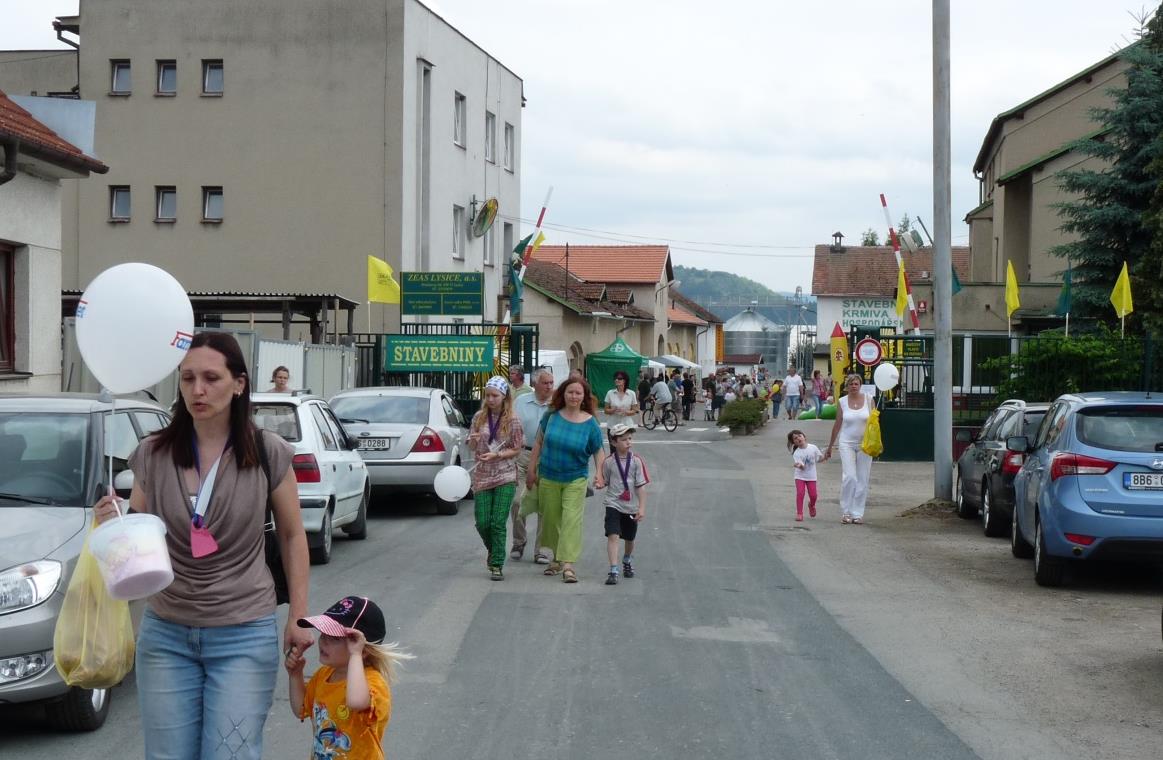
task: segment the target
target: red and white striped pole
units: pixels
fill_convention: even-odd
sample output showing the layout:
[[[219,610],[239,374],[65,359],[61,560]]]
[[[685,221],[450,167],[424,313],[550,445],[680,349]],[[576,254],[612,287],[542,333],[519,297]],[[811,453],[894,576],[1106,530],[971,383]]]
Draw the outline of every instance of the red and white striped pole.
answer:
[[[903,267],[903,260],[901,254],[899,239],[892,222],[885,195],[881,192],[880,199],[884,213],[897,266],[899,272]],[[911,320],[912,326],[915,334],[920,334],[919,320],[906,270],[905,275],[905,285],[909,315]]]
[[[518,281],[522,282],[530,259],[533,251],[533,245],[539,235],[550,199],[553,191],[553,186],[549,186],[548,190],[536,222],[535,227],[521,258],[521,268],[516,274]],[[511,324],[511,308],[506,306],[506,310],[502,324],[507,325]]]

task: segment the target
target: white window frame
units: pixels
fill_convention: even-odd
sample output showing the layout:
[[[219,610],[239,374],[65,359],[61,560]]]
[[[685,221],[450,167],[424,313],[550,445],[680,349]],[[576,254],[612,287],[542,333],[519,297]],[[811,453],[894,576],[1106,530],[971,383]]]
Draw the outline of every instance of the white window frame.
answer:
[[[222,223],[224,215],[224,195],[222,186],[202,186],[202,221],[205,223]],[[216,195],[219,201],[219,212],[217,216],[210,216],[210,205],[212,197]]]
[[[485,140],[484,154],[485,160],[491,163],[496,163],[496,115],[486,110],[485,115],[485,127],[484,142]]]
[[[131,94],[132,90],[132,72],[131,61],[127,59],[110,59],[110,95],[126,96]],[[118,73],[124,70],[126,79],[123,90],[118,88]]]
[[[109,192],[110,208],[109,221],[116,222],[127,222],[131,220],[132,200],[130,187],[125,185],[109,185]],[[118,213],[118,198],[122,196],[125,200],[125,206],[124,213]]]
[[[466,147],[467,117],[467,101],[466,96],[459,92],[454,92],[454,125],[453,140],[455,144],[462,148]]]
[[[504,148],[503,165],[506,170],[513,171],[515,160],[515,127],[511,124],[506,122],[504,125]]]
[[[172,223],[176,221],[177,217],[177,191],[175,186],[155,186],[155,222],[166,223]],[[173,195],[173,214],[170,216],[162,216],[165,195]]]
[[[209,96],[221,96],[224,92],[224,65],[222,59],[204,59],[202,62],[202,94]],[[219,73],[220,84],[218,89],[214,90],[209,88],[209,80],[211,72],[216,69]]]
[[[483,265],[491,267],[494,266],[496,260],[495,249],[496,247],[495,224],[492,224],[486,231],[482,238],[483,246]]]
[[[465,207],[457,205],[453,205],[453,219],[452,258],[459,260],[465,260],[466,214]]]
[[[177,94],[177,64],[176,60],[157,59],[156,64],[156,86],[155,95],[169,97]],[[163,89],[163,82],[165,73],[171,69],[173,73],[173,85],[172,89]]]

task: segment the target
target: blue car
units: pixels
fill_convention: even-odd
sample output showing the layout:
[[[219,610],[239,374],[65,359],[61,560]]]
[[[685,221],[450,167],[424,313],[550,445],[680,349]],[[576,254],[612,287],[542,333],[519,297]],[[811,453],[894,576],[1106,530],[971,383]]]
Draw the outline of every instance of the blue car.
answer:
[[[1012,519],[1011,548],[1014,557],[1034,559],[1035,580],[1041,586],[1060,586],[1071,560],[1117,560],[1158,562],[1163,559],[1163,394],[1124,392],[1067,394],[1058,398],[1046,413],[1032,442],[1025,435],[1008,438],[1007,449],[1027,455],[1025,462],[1014,480],[1015,506]]]

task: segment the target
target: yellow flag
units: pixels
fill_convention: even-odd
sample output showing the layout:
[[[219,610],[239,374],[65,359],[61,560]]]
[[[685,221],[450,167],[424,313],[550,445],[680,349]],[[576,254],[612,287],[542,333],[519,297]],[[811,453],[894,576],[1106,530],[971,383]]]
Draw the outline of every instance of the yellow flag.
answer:
[[[1011,261],[1007,261],[1007,266],[1005,296],[1007,311],[1007,317],[1012,317],[1012,314],[1021,306],[1019,288]]]
[[[392,304],[400,304],[400,289],[398,283],[394,280],[392,267],[384,261],[372,256],[368,256],[368,302],[374,302]]]
[[[544,241],[545,240],[545,236],[543,232],[539,232],[532,244],[532,252],[535,252]]]
[[[908,307],[907,290],[907,286],[904,265],[902,260],[898,269],[898,276],[896,302],[896,311],[899,317],[903,320],[906,311]]]
[[[1127,263],[1124,261],[1121,271],[1110,297],[1110,301],[1114,306],[1118,317],[1122,318],[1133,311],[1132,295],[1129,278]]]

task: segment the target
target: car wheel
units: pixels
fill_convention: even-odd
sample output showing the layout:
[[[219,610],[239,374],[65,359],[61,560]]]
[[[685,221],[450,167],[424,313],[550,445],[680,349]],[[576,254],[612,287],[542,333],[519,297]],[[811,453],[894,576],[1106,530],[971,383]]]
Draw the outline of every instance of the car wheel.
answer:
[[[311,564],[318,565],[329,564],[331,557],[333,537],[332,517],[330,508],[324,512],[321,530],[321,540],[318,546],[312,547],[309,551]]]
[[[1011,553],[1015,558],[1024,559],[1030,559],[1033,555],[1033,550],[1029,543],[1024,539],[1021,533],[1018,522],[1018,509],[1015,503],[1011,518]]]
[[[367,538],[367,516],[370,499],[370,485],[365,487],[357,513],[356,519],[350,524],[343,529],[348,537],[355,540],[362,540]]]
[[[1050,556],[1046,553],[1042,521],[1038,520],[1035,527],[1034,564],[1035,580],[1038,585],[1046,587],[1057,587],[1062,585],[1065,568],[1065,561],[1060,558]]]
[[[445,501],[442,499],[437,498],[436,512],[440,515],[451,516],[457,515],[459,510],[459,501]]]
[[[956,499],[957,515],[964,519],[972,519],[977,516],[978,510],[969,505],[964,492],[964,484],[958,471],[956,486]]]
[[[988,480],[983,481],[982,485],[981,508],[981,516],[984,535],[988,537],[999,537],[1003,535],[1006,527],[995,511],[992,507],[991,491]]]
[[[45,707],[46,716],[50,724],[57,729],[71,731],[90,731],[98,729],[104,724],[109,711],[111,694],[109,689],[84,689],[72,686],[61,700],[47,703]]]

